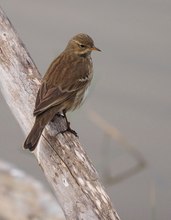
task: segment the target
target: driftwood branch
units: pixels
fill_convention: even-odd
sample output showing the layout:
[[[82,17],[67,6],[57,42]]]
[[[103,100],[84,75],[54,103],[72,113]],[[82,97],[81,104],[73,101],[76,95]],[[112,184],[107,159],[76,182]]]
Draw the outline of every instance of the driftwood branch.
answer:
[[[99,182],[97,173],[91,163],[77,138],[70,133],[60,134],[60,131],[65,130],[66,124],[65,120],[57,117],[54,122],[49,124],[46,128],[43,134],[36,151],[34,153],[43,171],[54,191],[58,201],[64,212],[66,219],[71,220],[77,219],[80,220],[94,220],[98,219],[109,220],[118,220],[119,218],[116,212],[113,208],[110,199]],[[32,60],[11,24],[1,9],[0,10],[0,84],[1,90],[10,108],[23,130],[27,135],[31,128],[33,121],[32,111],[33,111],[36,93],[40,84],[41,77]]]

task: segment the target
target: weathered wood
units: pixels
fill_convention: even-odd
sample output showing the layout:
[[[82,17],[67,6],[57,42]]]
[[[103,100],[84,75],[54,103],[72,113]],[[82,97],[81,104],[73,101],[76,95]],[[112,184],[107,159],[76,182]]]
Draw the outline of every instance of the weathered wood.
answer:
[[[88,158],[79,141],[75,136],[69,133],[59,134],[60,131],[65,130],[66,124],[65,120],[61,118],[57,118],[54,122],[49,124],[46,128],[43,134],[36,151],[34,153],[42,169],[50,184],[53,188],[58,201],[63,209],[66,219],[71,220],[77,219],[80,220],[94,220],[98,219],[109,220],[118,220],[119,218],[112,206],[111,201],[98,180],[98,176],[93,166]],[[28,133],[33,123],[33,119],[32,112],[34,107],[35,97],[37,91],[40,84],[41,77],[38,71],[20,39],[18,37],[11,24],[1,9],[0,10],[0,86],[3,94],[11,110],[25,133]]]

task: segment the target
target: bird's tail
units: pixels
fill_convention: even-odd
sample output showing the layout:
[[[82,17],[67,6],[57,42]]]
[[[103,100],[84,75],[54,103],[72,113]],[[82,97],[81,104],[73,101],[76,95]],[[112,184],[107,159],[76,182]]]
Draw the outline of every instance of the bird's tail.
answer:
[[[35,149],[37,145],[41,135],[46,124],[43,125],[39,119],[38,121],[36,117],[36,119],[34,125],[26,139],[23,146],[25,149],[29,149],[30,151],[34,151],[34,149]]]
[[[33,152],[36,147],[43,131],[43,130],[48,122],[51,121],[55,114],[55,108],[53,108],[48,111],[37,116],[35,120],[35,122],[32,129],[31,130],[25,141],[23,146],[25,150],[26,149],[28,149]]]

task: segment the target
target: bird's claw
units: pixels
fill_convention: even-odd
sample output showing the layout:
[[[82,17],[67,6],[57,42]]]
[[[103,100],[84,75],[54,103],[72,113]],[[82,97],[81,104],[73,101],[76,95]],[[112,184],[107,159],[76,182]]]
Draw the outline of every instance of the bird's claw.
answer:
[[[77,132],[69,127],[70,128],[65,129],[67,130],[61,132],[62,134],[66,132],[69,132],[75,135],[75,137],[79,138],[78,137],[78,136]]]

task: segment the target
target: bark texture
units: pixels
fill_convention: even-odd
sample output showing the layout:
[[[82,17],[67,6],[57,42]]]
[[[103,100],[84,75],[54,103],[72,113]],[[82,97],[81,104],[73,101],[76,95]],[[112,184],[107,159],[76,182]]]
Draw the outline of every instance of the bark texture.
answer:
[[[113,208],[110,200],[99,181],[97,173],[87,156],[78,139],[73,135],[69,133],[60,134],[59,132],[65,130],[66,126],[65,120],[57,117],[56,120],[48,125],[45,130],[34,154],[36,156],[37,160],[54,191],[58,201],[63,210],[67,220],[94,220],[98,219],[109,220],[120,220],[116,212]],[[26,134],[30,131],[32,125],[34,120],[32,114],[34,106],[35,98],[40,83],[41,77],[37,69],[32,60],[8,19],[0,8],[0,84],[1,90],[11,110]]]

